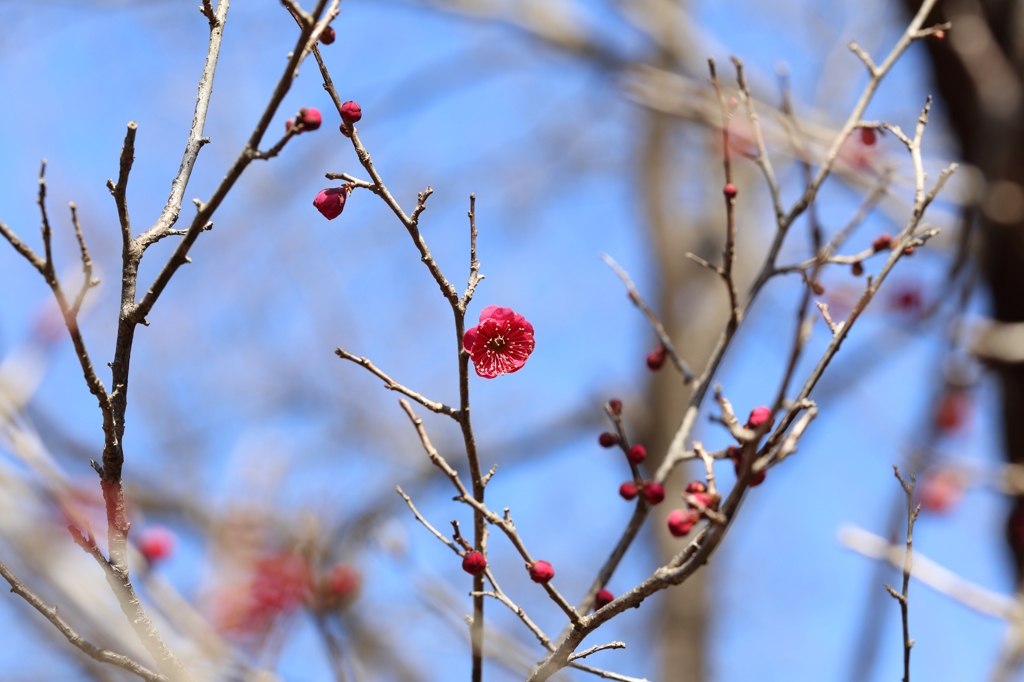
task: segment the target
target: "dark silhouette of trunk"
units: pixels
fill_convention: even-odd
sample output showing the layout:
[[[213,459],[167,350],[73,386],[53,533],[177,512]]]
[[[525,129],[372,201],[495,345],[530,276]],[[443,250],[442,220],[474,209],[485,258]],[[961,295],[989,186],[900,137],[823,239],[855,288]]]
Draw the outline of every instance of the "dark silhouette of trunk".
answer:
[[[991,295],[991,317],[1002,323],[1024,323],[1024,111],[1021,84],[1024,71],[1024,17],[1020,3],[1009,0],[941,2],[931,18],[935,22],[948,20],[955,23],[946,40],[926,40],[936,88],[946,105],[951,126],[960,144],[962,159],[981,171],[985,185],[978,197],[978,210],[972,227],[979,241],[975,254]],[[993,363],[1001,383],[1005,453],[1009,462],[1024,463],[1024,365]],[[1018,497],[1011,513],[1007,537],[1019,582],[1024,573],[1024,498]],[[909,11],[919,4],[912,0],[903,0]]]
[[[981,181],[972,205],[964,206],[960,252],[952,268],[960,268],[966,258],[974,258],[990,292],[990,316],[999,323],[1024,323],[1024,111],[1021,82],[1024,75],[1024,30],[1021,4],[1012,0],[941,0],[924,26],[951,20],[953,27],[943,39],[930,38],[924,41],[933,69],[934,92],[940,97],[959,146],[962,161],[978,170]],[[1024,365],[994,362],[990,365],[1000,379],[1005,456],[1009,462],[1024,463]],[[876,603],[872,603],[865,618],[850,681],[869,680],[878,647],[880,632]],[[1024,497],[1016,497],[1006,521],[1006,539],[1019,591],[1024,577]],[[1012,651],[999,665],[997,679],[1001,679],[1020,663],[1022,651]],[[901,0],[908,15],[915,13],[920,5],[919,0]],[[888,601],[879,589],[879,600]]]

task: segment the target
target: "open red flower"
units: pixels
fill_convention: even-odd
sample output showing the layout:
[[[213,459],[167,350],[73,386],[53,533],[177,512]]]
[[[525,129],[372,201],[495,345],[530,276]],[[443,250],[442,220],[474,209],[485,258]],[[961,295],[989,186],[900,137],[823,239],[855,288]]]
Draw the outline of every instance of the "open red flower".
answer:
[[[487,307],[481,312],[479,325],[466,331],[463,341],[464,348],[470,355],[478,375],[485,378],[492,378],[517,371],[523,367],[535,346],[533,326],[521,315],[514,312],[509,308],[504,308],[492,305]]]

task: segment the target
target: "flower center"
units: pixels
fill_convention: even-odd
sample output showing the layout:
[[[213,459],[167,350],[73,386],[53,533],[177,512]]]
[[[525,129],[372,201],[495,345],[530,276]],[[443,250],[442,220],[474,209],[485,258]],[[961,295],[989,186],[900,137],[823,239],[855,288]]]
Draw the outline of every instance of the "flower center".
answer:
[[[495,352],[499,352],[503,350],[506,343],[504,337],[500,335],[498,335],[488,341],[487,344],[488,349]]]

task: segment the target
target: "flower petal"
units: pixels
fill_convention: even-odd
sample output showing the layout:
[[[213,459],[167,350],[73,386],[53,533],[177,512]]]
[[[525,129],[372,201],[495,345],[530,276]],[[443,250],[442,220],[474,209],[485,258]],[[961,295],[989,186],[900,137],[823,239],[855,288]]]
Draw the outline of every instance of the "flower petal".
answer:
[[[463,340],[463,346],[466,351],[472,353],[478,334],[478,327],[473,327],[465,332]]]

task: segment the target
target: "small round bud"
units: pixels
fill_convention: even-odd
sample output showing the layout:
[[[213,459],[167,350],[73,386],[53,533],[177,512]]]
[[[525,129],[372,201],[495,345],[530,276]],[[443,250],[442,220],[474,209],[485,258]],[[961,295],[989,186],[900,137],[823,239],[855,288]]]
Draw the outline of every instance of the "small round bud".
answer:
[[[860,129],[860,136],[862,144],[866,146],[873,146],[876,142],[877,136],[875,128],[869,128],[865,127]]]
[[[933,35],[935,39],[940,41],[944,40],[945,36],[946,35],[944,30],[940,29],[935,31]]]
[[[475,551],[469,551],[463,556],[462,567],[464,571],[474,576],[479,574],[484,571],[487,566],[487,561],[482,553]]]
[[[704,493],[707,491],[707,487],[705,483],[701,481],[696,480],[689,482],[685,489],[686,492],[692,494]]]
[[[611,413],[616,416],[621,415],[622,409],[622,404],[620,400],[615,398],[613,398],[608,401],[608,408]]]
[[[651,371],[658,371],[664,364],[666,358],[667,352],[664,346],[659,344],[659,346],[653,351],[647,355],[646,359],[647,365]]]
[[[774,419],[772,415],[772,411],[767,406],[759,406],[750,413],[747,424],[747,428],[756,429],[770,420],[769,429],[774,422]]]
[[[348,101],[343,103],[340,111],[343,121],[347,124],[351,125],[359,121],[362,116],[361,108],[359,104],[353,101]]]
[[[632,500],[637,496],[638,492],[637,486],[632,482],[624,482],[619,489],[620,496],[627,500]]]
[[[935,416],[935,426],[940,433],[950,433],[956,431],[966,424],[970,416],[971,402],[969,394],[963,389],[956,388],[945,391],[939,402]]]
[[[932,513],[944,513],[952,511],[962,497],[970,480],[964,471],[948,468],[928,473],[918,485],[915,491],[917,499],[923,509]]]
[[[638,444],[631,447],[627,453],[627,457],[630,462],[634,464],[639,464],[643,462],[647,455],[646,448],[642,445]]]
[[[328,26],[321,34],[319,39],[321,43],[327,45],[331,44],[335,41],[336,37],[336,33],[332,26]]]
[[[862,275],[864,271],[863,265],[861,261],[857,261],[851,264],[851,272],[853,276],[858,277]]]
[[[825,289],[818,280],[813,280],[811,283],[811,287],[814,293],[819,296],[824,295]]]
[[[647,481],[643,486],[642,493],[647,502],[651,505],[656,505],[663,501],[665,497],[665,491],[663,485],[659,483],[651,481]]]
[[[887,233],[883,233],[874,239],[872,243],[872,247],[875,252],[892,248],[892,237]]]
[[[766,471],[762,470],[756,474],[751,480],[748,487],[754,487],[758,486],[763,483],[766,477]]]
[[[358,592],[361,582],[361,575],[359,571],[348,563],[339,563],[331,569],[326,578],[326,583],[332,594],[338,598],[343,599],[351,598]]]
[[[700,520],[700,515],[694,510],[686,510],[678,509],[671,512],[667,519],[668,528],[671,534],[675,537],[682,537],[688,534],[696,523]]]
[[[318,193],[313,202],[314,207],[328,220],[332,220],[340,215],[343,211],[347,199],[347,195],[351,190],[350,186],[344,185],[340,187],[323,189]]]
[[[347,137],[351,137],[351,133],[343,122],[342,124],[339,124],[339,130],[343,136]]]
[[[286,126],[286,132],[290,130],[293,127],[294,123],[294,119],[290,118],[286,120],[285,128]]]
[[[908,246],[903,249],[903,255],[906,256],[910,256],[914,253],[916,249],[912,246]]]
[[[529,574],[532,581],[539,583],[544,584],[550,581],[553,577],[555,573],[551,564],[545,561],[539,560],[533,562],[529,567]]]
[[[601,589],[595,597],[594,606],[595,611],[600,609],[612,602],[615,598],[611,592],[605,589]]]
[[[155,526],[147,529],[139,536],[138,547],[148,563],[153,563],[168,558],[173,552],[175,544],[175,534],[170,530],[161,526]]]
[[[609,432],[605,432],[599,435],[599,444],[605,448],[610,448],[619,444],[619,437],[615,433]]]
[[[729,183],[724,186],[723,191],[724,194],[727,199],[731,200],[735,198],[737,194],[737,188],[731,183]]]
[[[300,109],[296,119],[297,123],[303,131],[310,131],[318,129],[322,122],[322,116],[318,109],[310,107]]]
[[[709,509],[715,509],[718,504],[717,496],[714,496],[707,492],[700,492],[692,494],[694,501],[704,508]],[[689,506],[697,507],[697,505],[692,504]]]

